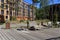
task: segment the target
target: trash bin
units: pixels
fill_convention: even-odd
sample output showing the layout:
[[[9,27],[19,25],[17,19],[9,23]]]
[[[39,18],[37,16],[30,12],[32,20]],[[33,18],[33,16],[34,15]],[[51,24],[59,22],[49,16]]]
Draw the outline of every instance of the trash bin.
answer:
[[[8,21],[6,24],[6,29],[10,29],[10,23]]]
[[[35,30],[35,28],[36,27],[32,26],[28,29],[31,30]]]

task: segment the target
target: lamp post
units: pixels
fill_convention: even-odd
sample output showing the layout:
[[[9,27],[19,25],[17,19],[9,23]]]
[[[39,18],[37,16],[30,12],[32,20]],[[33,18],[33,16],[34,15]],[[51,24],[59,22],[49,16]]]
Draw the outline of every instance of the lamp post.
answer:
[[[28,17],[27,24],[27,28],[29,28],[29,24],[30,16],[30,5],[28,5]]]

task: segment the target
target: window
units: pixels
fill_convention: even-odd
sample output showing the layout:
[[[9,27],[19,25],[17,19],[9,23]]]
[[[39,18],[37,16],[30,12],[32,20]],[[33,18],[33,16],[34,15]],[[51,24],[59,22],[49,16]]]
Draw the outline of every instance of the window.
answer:
[[[17,12],[17,17],[18,15],[18,10]]]
[[[4,14],[4,10],[1,10],[1,14],[3,15]]]
[[[8,3],[8,0],[5,1]]]
[[[15,12],[13,12],[13,16],[15,16]]]
[[[6,16],[6,19],[8,19],[8,16]]]
[[[25,11],[23,9],[23,16],[25,16]]]
[[[16,13],[15,11],[15,15],[16,17]]]
[[[22,0],[19,1],[21,2]]]
[[[4,3],[4,0],[2,0],[0,1]]]
[[[8,5],[6,5],[6,9],[8,9]]]
[[[4,8],[4,4],[1,4],[1,8]]]
[[[13,0],[13,1],[14,1],[15,0]]]
[[[8,16],[8,11],[6,11],[7,13]]]
[[[12,11],[10,11],[10,16],[12,16]]]

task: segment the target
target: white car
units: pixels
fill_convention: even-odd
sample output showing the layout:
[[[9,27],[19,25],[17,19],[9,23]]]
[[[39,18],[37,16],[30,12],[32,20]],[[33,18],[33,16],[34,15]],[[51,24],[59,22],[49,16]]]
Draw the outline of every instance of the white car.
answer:
[[[60,22],[56,22],[58,25]]]

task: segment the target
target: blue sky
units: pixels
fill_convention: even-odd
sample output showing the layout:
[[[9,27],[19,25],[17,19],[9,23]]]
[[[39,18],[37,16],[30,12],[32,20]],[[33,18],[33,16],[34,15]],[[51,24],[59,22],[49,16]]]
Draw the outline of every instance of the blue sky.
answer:
[[[32,0],[23,0],[26,2],[30,4],[32,4]]]
[[[29,3],[27,4],[32,4],[32,0],[25,0],[23,1]],[[37,4],[37,7],[39,7],[39,4]]]
[[[32,4],[32,0],[23,0],[29,4]],[[60,0],[58,1],[59,0],[54,0],[54,4],[56,4],[60,3]],[[39,4],[36,6],[39,7]],[[52,4],[52,2],[49,3]]]
[[[30,3],[28,4],[32,4],[32,0],[24,0],[24,1]],[[56,0],[54,0],[55,5],[56,3],[60,3],[60,1]]]

